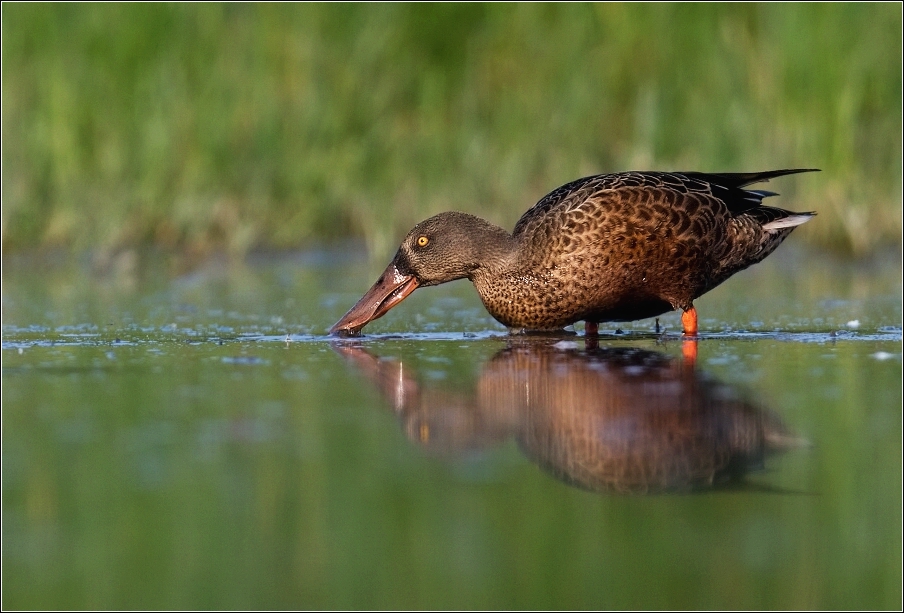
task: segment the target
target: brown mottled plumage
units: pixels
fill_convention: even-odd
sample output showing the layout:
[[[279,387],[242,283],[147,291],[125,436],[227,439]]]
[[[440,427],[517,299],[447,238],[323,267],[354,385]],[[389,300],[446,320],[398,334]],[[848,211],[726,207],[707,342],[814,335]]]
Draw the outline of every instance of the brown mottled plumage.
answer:
[[[630,172],[593,176],[574,181],[552,191],[521,217],[512,234],[476,216],[458,212],[442,213],[417,224],[405,238],[394,259],[378,281],[346,315],[330,329],[331,333],[357,334],[365,324],[383,315],[416,288],[469,277],[491,316],[512,329],[555,330],[582,320],[594,328],[598,322],[638,320],[680,308],[692,321],[684,320],[686,334],[697,334],[693,300],[725,281],[729,276],[767,257],[795,227],[809,220],[815,213],[794,213],[761,204],[763,199],[776,193],[743,188],[778,176],[810,171],[804,168],[756,173]]]

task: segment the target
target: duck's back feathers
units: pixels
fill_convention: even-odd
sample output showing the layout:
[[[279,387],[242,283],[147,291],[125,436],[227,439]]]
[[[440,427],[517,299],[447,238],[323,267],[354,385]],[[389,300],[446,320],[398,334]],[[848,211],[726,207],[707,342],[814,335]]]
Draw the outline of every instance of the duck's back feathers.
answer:
[[[661,190],[669,193],[671,200],[683,200],[685,196],[696,194],[712,196],[723,203],[732,217],[747,213],[764,225],[791,215],[801,215],[773,207],[765,207],[761,204],[764,198],[779,195],[768,190],[744,190],[746,186],[767,181],[772,178],[793,174],[818,171],[818,169],[784,169],[753,173],[651,172],[628,172],[588,176],[568,183],[552,191],[541,199],[519,219],[512,233],[517,236],[536,223],[541,218],[561,205],[567,209],[579,206],[583,202],[603,192],[634,188]]]

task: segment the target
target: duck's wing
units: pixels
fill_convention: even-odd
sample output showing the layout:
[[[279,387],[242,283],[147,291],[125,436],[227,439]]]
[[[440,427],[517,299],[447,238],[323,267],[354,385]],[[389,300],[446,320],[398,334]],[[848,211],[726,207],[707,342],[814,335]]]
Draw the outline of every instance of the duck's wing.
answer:
[[[570,182],[555,189],[539,200],[535,205],[525,212],[516,224],[512,234],[516,236],[523,233],[527,228],[534,227],[546,217],[578,207],[589,199],[603,191],[610,191],[630,187],[662,187],[661,177],[666,173],[650,172],[624,172],[620,173],[587,176]]]
[[[750,173],[710,173],[690,172],[670,173],[685,178],[695,183],[702,183],[708,185],[711,194],[724,202],[733,217],[743,214],[748,214],[764,225],[786,216],[795,214],[773,207],[762,206],[762,200],[767,197],[779,195],[774,192],[763,190],[747,190],[743,188],[752,184],[766,182],[770,179],[782,176],[807,172],[818,172],[820,169],[782,169],[778,170]]]
[[[711,195],[725,204],[731,218],[746,214],[768,229],[769,224],[785,227],[798,225],[813,215],[812,213],[793,213],[774,207],[762,206],[763,199],[778,194],[764,190],[746,190],[746,186],[789,174],[817,171],[817,169],[784,169],[753,173],[648,172],[628,172],[590,176],[575,180],[555,189],[542,198],[518,220],[512,235],[519,236],[542,224],[544,219],[559,216],[572,210],[580,208],[582,204],[606,191],[617,191],[623,189],[647,188],[671,192],[676,202],[697,194]]]
[[[769,179],[787,175],[808,172],[818,172],[820,169],[781,169],[777,170],[749,173],[715,173],[685,172],[675,173],[691,178],[703,180],[710,183],[721,185],[727,187],[735,187],[739,188],[762,182],[768,182]]]

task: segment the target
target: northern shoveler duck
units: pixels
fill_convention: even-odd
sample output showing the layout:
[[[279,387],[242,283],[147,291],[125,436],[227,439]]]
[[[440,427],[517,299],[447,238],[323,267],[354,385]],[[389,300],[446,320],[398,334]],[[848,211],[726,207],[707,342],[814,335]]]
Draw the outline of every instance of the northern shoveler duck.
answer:
[[[681,310],[684,335],[697,336],[697,315],[692,302],[739,271],[766,258],[797,226],[809,220],[815,212],[796,213],[761,204],[764,199],[777,193],[743,188],[781,176],[817,169],[786,169],[754,173],[630,172],[591,176],[567,183],[548,194],[522,216],[511,233],[478,217],[462,212],[443,212],[416,225],[406,236],[390,264],[366,294],[329,330],[331,334],[356,335],[369,322],[382,316],[417,288],[464,278],[472,280],[489,314],[512,330],[552,331],[585,320],[587,334],[596,334],[599,322],[630,321],[653,317],[672,310]]]

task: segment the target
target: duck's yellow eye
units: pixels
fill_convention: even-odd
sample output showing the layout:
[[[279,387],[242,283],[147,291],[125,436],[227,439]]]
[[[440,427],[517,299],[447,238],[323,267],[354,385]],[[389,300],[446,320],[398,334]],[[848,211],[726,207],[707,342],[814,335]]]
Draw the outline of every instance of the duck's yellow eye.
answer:
[[[417,245],[421,247],[425,247],[429,242],[429,238],[425,236],[420,236],[417,240]]]

